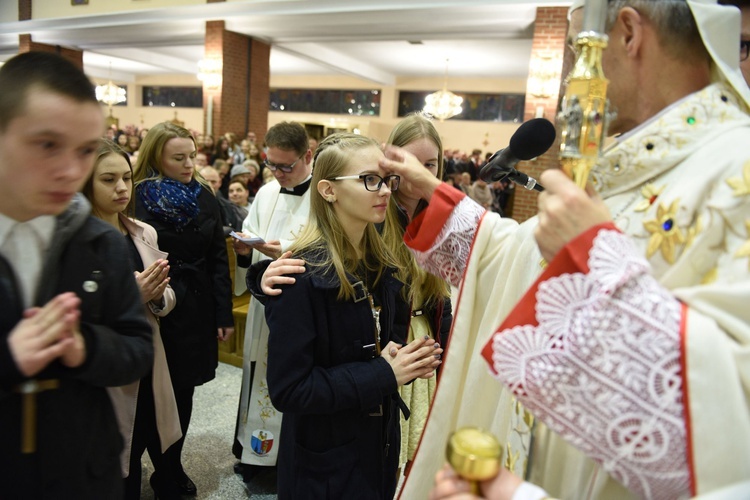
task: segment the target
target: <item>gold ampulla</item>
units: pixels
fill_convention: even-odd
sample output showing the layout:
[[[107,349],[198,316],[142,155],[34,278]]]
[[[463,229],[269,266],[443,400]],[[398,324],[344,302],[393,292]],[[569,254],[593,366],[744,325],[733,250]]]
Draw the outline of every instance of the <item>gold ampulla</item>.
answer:
[[[480,494],[478,482],[495,477],[499,473],[501,465],[502,447],[496,438],[491,434],[475,427],[465,427],[457,430],[450,435],[446,448],[446,457],[448,462],[457,473],[469,482],[474,495]]]
[[[566,92],[562,104],[562,108],[557,117],[561,133],[560,158],[563,170],[582,188],[586,185],[590,171],[597,161],[610,119],[608,102],[606,97],[608,81],[604,76],[602,68],[602,54],[608,43],[608,37],[599,30],[583,30],[575,40],[578,56],[566,82]],[[585,6],[589,9],[589,1]]]

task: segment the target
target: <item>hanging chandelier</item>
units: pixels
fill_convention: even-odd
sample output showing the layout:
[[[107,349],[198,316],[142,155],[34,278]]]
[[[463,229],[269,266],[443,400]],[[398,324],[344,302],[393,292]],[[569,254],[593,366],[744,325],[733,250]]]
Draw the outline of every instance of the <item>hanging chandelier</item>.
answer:
[[[95,91],[96,97],[98,101],[108,105],[109,110],[109,114],[106,121],[108,126],[111,124],[117,125],[119,121],[113,116],[112,107],[115,105],[126,101],[127,97],[125,89],[113,83],[111,79],[111,61],[109,67],[109,74],[110,78],[107,84],[96,86]]]
[[[531,58],[530,65],[529,76],[527,86],[527,91],[532,97],[543,98],[556,97],[560,89],[560,77],[562,65],[562,60],[549,55],[542,55]]]
[[[220,89],[222,84],[222,77],[223,65],[222,60],[214,58],[210,58],[199,61],[198,66],[198,71],[197,76],[198,80],[202,81],[206,88],[212,90]]]
[[[111,80],[106,84],[97,86],[95,90],[97,100],[109,106],[111,112],[111,107],[122,102],[126,101],[126,90],[116,85]]]
[[[442,121],[448,119],[461,113],[463,98],[446,89],[447,87],[448,59],[446,59],[446,65],[443,89],[428,95],[425,98],[425,104],[423,111],[427,114]]]

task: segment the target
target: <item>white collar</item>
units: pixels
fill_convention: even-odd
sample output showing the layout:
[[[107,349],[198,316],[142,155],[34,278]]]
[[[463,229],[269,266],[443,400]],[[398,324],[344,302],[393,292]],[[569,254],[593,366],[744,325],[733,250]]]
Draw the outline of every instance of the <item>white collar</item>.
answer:
[[[4,244],[12,228],[17,224],[23,224],[31,228],[36,234],[39,239],[44,243],[45,250],[52,238],[55,226],[55,216],[49,215],[40,216],[25,222],[19,222],[1,213],[0,214],[0,247]]]
[[[616,143],[626,140],[652,124],[668,113],[673,109],[677,107],[684,101],[690,98],[694,94],[690,94],[664,108],[655,115],[645,121],[629,131],[615,137]]]

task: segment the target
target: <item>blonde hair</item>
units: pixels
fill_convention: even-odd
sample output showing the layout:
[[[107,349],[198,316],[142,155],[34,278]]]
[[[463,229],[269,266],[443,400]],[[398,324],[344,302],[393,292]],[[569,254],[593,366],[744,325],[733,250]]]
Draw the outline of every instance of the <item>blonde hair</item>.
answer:
[[[410,286],[402,288],[402,294],[409,303],[413,303],[417,293],[423,297],[423,305],[438,302],[450,296],[450,289],[444,280],[427,272],[418,265],[412,253],[403,242],[404,228],[400,219],[398,206],[399,196],[397,191],[393,197],[394,203],[389,204],[383,231],[383,239],[399,263],[398,267],[397,278]],[[399,122],[392,131],[386,143],[401,147],[421,139],[426,139],[430,141],[436,146],[438,154],[438,165],[437,178],[442,179],[444,164],[442,142],[438,133],[432,122],[421,113],[417,113],[408,116]]]
[[[185,128],[170,122],[162,122],[149,129],[147,134],[142,141],[134,170],[133,183],[135,186],[147,180],[152,180],[164,178],[163,170],[162,159],[163,150],[166,144],[169,140],[176,138],[186,138],[191,140],[195,146],[196,142],[191,133]],[[196,170],[194,174],[194,178],[210,191],[210,186],[204,178]]]
[[[340,283],[338,300],[349,300],[355,298],[355,291],[346,274],[356,275],[360,264],[357,251],[348,238],[330,203],[315,190],[311,193],[309,221],[290,249],[296,254],[321,251],[327,256],[323,261],[307,262],[313,268],[317,268],[323,273],[333,270]],[[379,148],[378,143],[372,139],[354,134],[340,133],[331,135],[321,142],[315,154],[311,186],[313,190],[320,181],[343,175],[354,153],[369,148]],[[376,230],[374,224],[367,224],[360,246],[362,263],[367,271],[375,274],[373,285],[378,283],[386,267],[396,267],[397,263],[393,255]]]

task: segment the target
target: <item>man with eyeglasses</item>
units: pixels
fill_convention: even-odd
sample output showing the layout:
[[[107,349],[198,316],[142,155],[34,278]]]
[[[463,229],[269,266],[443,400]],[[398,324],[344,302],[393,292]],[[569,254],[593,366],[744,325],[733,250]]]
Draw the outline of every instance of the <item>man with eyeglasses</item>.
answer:
[[[265,184],[258,191],[243,225],[243,235],[261,237],[265,242],[250,245],[234,240],[234,248],[238,256],[238,266],[235,283],[237,294],[245,290],[245,268],[263,259],[276,259],[288,247],[307,221],[309,213],[312,154],[304,126],[293,122],[282,122],[270,128],[265,137],[267,152],[263,165],[273,173],[276,181]],[[235,468],[247,482],[266,467],[275,467],[282,416],[271,404],[266,385],[266,364],[268,332],[263,305],[253,299],[248,312],[243,350],[243,377],[233,454],[241,461]]]
[[[739,8],[741,13],[740,68],[746,82],[750,85],[750,0],[722,0],[718,3],[725,5],[733,5]]]

